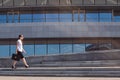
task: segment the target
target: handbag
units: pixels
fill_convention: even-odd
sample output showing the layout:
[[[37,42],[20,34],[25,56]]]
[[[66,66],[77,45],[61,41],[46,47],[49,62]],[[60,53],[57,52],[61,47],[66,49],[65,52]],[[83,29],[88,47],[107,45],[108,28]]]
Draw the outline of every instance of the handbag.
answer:
[[[19,61],[20,59],[18,55],[18,54],[13,53],[11,59],[14,60]]]

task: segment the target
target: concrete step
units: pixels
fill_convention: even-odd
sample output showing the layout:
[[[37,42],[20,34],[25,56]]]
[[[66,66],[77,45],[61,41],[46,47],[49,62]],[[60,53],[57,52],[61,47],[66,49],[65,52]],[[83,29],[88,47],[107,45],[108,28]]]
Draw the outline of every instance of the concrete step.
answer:
[[[49,62],[45,62],[31,63],[30,66],[33,67],[99,67],[112,66],[117,66],[115,65],[120,66],[120,60],[100,60],[98,61],[57,61]]]
[[[44,66],[71,66],[69,67],[76,66],[92,66],[90,67],[95,66],[119,66],[120,64],[120,50],[106,50],[108,51],[103,50],[101,51],[92,51],[81,53],[77,53],[61,54],[55,54],[40,56],[30,56],[26,57],[27,62],[32,66],[37,66],[35,67]],[[8,58],[0,58],[0,67],[10,67],[12,62],[11,58],[10,57]],[[113,61],[115,62],[111,63],[113,62],[104,62],[106,60],[119,60],[118,62]],[[83,61],[83,62],[72,62],[74,61]],[[47,62],[54,62],[50,64],[49,63],[45,63]],[[99,62],[100,61],[102,61],[103,59],[103,62]],[[98,61],[98,62],[94,62],[94,61]],[[87,61],[91,61],[89,62],[87,62]],[[23,64],[22,62],[21,65]],[[86,61],[85,63],[84,61]],[[67,61],[69,62],[66,62]]]
[[[0,68],[0,76],[60,76],[65,77],[65,76],[69,77],[73,76],[71,77],[120,77],[120,67],[31,67],[29,68],[18,68],[14,70],[13,70],[9,68]]]

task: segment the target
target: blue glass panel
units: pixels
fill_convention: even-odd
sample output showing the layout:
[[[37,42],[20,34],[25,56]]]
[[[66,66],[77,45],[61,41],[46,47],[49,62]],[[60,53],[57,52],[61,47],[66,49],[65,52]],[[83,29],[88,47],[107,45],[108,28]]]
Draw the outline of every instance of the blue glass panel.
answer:
[[[48,44],[48,54],[58,54],[59,52],[59,44]]]
[[[98,13],[86,13],[86,18],[98,18]]]
[[[6,20],[0,20],[0,23],[6,23]]]
[[[45,19],[41,19],[37,20],[38,19],[33,19],[33,22],[46,22]]]
[[[17,14],[12,15],[14,16],[14,19],[19,19],[19,15]]]
[[[16,53],[16,45],[10,45],[10,56],[12,53]]]
[[[114,22],[120,22],[120,16],[114,16]]]
[[[35,55],[46,55],[47,51],[47,45],[45,44],[38,44],[36,45],[35,46]]]
[[[9,45],[0,45],[0,57],[9,57]]]
[[[82,13],[80,13],[80,20],[81,18],[84,19],[85,15]]]
[[[114,18],[120,18],[120,16],[114,16]]]
[[[60,14],[60,19],[65,18],[72,18],[72,14],[68,13],[64,14]]]
[[[80,18],[80,22],[85,22],[84,18]]]
[[[46,22],[58,22],[58,21],[57,17],[56,19],[50,18],[52,19],[48,18],[47,17]]]
[[[9,15],[7,16],[8,22],[8,23],[12,23],[14,18],[13,15]]]
[[[20,19],[32,19],[32,14],[21,14],[20,17]]]
[[[65,19],[60,19],[60,22],[72,22],[72,18],[70,19],[71,18],[67,19],[63,18]]]
[[[76,18],[74,18],[74,22],[78,22],[78,19]]]
[[[58,14],[46,14],[46,18],[58,18]]]
[[[107,18],[111,19],[112,15],[112,13],[99,13],[100,18]]]
[[[116,18],[115,17],[114,22],[120,22],[120,18]]]
[[[28,22],[32,22],[32,20],[21,19],[20,21],[21,23]]]
[[[111,22],[112,20],[113,19],[106,18],[102,18],[101,17],[100,22]]]
[[[85,44],[73,44],[73,49],[74,53],[81,53],[85,52]]]
[[[86,22],[98,22],[98,13],[86,13]]]
[[[112,20],[112,13],[100,13],[100,22],[111,22]]]
[[[33,14],[33,19],[36,19],[45,18],[45,14]]]
[[[60,44],[60,53],[72,53],[72,44]]]
[[[88,18],[87,17],[86,22],[98,22],[98,18]],[[107,22],[108,22],[108,21],[107,20]]]
[[[5,19],[6,21],[7,16],[6,18],[6,14],[0,14],[0,19]]]
[[[80,19],[80,22],[84,22],[84,14],[82,13],[79,14],[79,16],[77,12],[75,15],[74,13],[74,22],[78,22]]]
[[[14,19],[14,23],[19,23],[19,20],[18,19]]]
[[[24,45],[24,48],[27,53],[28,54],[24,54],[28,56],[33,56],[34,54],[34,45]]]
[[[75,13],[74,16],[74,18],[78,19],[78,13]]]

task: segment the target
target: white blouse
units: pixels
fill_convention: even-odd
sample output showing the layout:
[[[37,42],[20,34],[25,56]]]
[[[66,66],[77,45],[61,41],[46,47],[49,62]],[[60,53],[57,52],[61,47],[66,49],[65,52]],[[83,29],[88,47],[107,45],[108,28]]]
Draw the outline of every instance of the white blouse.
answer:
[[[17,41],[17,50],[21,52],[23,52],[24,51],[22,42],[19,38]]]

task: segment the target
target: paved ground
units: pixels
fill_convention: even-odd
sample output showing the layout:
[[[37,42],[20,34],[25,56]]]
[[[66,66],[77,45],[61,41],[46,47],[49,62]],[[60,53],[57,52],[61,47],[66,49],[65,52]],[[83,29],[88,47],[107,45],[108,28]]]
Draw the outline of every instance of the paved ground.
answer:
[[[106,78],[102,77],[96,77],[98,78],[92,77],[20,77],[6,76],[0,76],[0,80],[120,80],[120,78],[114,78],[110,77],[112,78],[108,77],[110,78],[106,77],[108,78],[104,77]]]

